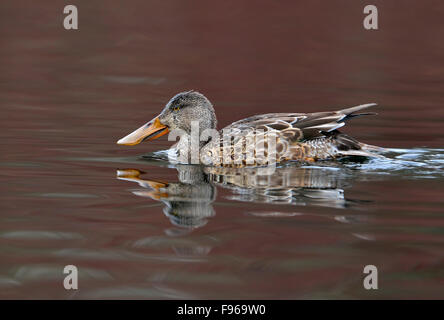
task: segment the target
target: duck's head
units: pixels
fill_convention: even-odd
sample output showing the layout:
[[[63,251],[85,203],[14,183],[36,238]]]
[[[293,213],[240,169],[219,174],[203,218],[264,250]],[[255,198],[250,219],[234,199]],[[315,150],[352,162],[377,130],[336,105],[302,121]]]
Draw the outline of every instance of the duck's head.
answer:
[[[214,108],[208,99],[201,93],[194,91],[189,91],[177,94],[168,102],[161,113],[152,120],[133,132],[118,141],[117,144],[126,145],[135,145],[145,140],[153,140],[162,136],[175,129],[180,129],[190,134],[192,121],[198,121],[200,133],[206,129],[215,129],[217,123]]]

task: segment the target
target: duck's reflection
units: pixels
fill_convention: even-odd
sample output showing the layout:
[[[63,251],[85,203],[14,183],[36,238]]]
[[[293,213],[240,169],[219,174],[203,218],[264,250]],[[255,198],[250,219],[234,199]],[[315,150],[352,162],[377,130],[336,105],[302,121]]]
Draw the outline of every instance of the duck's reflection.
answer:
[[[117,170],[117,179],[138,183],[143,189],[133,190],[134,195],[146,197],[162,202],[166,205],[163,210],[173,225],[190,229],[200,227],[206,224],[208,218],[216,215],[212,204],[216,198],[216,186],[231,189],[232,195],[228,198],[232,200],[259,203],[307,205],[325,206],[338,208],[345,207],[344,192],[342,188],[345,183],[344,175],[333,168],[311,167],[277,167],[270,171],[263,168],[245,168],[241,169],[229,168],[217,168],[186,165],[177,165],[178,177],[178,182],[167,182],[142,178],[142,171],[135,169]]]

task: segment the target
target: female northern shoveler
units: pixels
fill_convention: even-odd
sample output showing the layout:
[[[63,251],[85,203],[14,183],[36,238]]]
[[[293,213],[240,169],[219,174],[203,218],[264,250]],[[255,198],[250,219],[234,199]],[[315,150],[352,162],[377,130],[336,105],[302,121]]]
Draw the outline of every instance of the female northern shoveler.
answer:
[[[338,131],[339,128],[345,125],[345,121],[357,116],[374,114],[376,113],[358,113],[377,104],[371,103],[335,111],[311,113],[273,113],[257,115],[235,122],[219,131],[220,135],[215,136],[208,135],[204,141],[199,141],[200,161],[205,164],[240,167],[245,166],[254,166],[266,164],[264,159],[269,151],[267,145],[270,137],[275,138],[275,150],[273,154],[273,161],[280,163],[287,160],[306,161],[312,161],[337,158],[347,156],[363,156],[370,157],[379,155],[370,152],[381,148],[362,143],[349,136]],[[167,103],[160,115],[130,134],[121,139],[117,143],[123,145],[135,145],[145,140],[154,140],[175,129],[179,129],[191,136],[193,121],[197,121],[200,133],[207,129],[216,129],[217,120],[213,106],[203,94],[195,91],[189,91],[177,94]],[[180,140],[172,149],[179,155],[184,146]],[[224,140],[227,135],[231,137],[228,144]],[[249,137],[254,137],[254,144],[250,143]]]

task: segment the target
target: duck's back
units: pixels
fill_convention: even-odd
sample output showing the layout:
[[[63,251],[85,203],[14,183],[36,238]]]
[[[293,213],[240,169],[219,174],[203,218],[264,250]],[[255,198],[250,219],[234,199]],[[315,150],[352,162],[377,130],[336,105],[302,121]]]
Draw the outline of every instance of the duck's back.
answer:
[[[202,150],[209,164],[235,167],[265,165],[270,163],[269,152],[273,161],[280,162],[287,160],[312,161],[350,155],[371,156],[366,145],[338,131],[339,128],[345,125],[345,121],[357,116],[373,114],[375,113],[359,113],[359,111],[377,105],[375,104],[366,104],[337,111],[310,113],[274,113],[257,115],[237,121],[222,129],[218,139],[212,139]],[[271,154],[269,143],[275,139],[275,156]]]

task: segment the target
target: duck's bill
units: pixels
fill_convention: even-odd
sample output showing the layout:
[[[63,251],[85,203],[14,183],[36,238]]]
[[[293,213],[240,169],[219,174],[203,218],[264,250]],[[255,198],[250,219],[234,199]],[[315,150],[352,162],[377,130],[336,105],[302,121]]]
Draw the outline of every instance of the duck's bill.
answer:
[[[160,137],[168,133],[169,131],[168,127],[161,123],[158,117],[149,122],[133,132],[121,139],[117,141],[117,144],[124,145],[136,145],[140,143],[145,140],[151,141]]]

